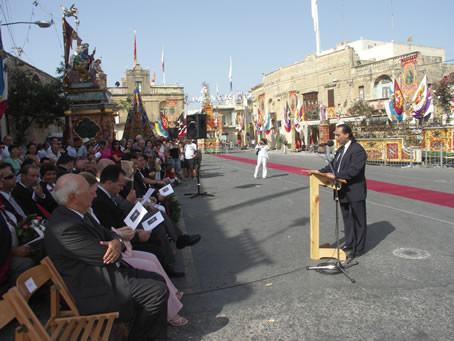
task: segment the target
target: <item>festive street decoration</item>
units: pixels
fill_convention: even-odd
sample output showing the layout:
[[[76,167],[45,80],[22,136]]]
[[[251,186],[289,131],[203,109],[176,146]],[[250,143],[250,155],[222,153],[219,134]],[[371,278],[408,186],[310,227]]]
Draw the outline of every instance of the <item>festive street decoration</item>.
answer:
[[[411,97],[418,86],[417,79],[417,71],[416,67],[417,63],[417,55],[415,54],[401,59],[401,69],[402,69],[401,73],[402,93],[405,98],[411,98]]]
[[[131,104],[125,124],[125,127],[123,135],[123,139],[134,139],[138,135],[146,137],[150,137],[154,135],[151,126],[148,116],[143,105],[141,97],[138,89],[135,89],[132,95]]]
[[[433,112],[433,107],[431,95],[430,90],[427,84],[427,76],[425,75],[413,97],[412,102],[413,115],[416,119],[420,119],[424,117]]]
[[[270,134],[271,130],[272,127],[271,122],[270,114],[268,108],[267,108],[266,112],[264,128],[265,130],[265,134],[268,135]]]
[[[402,114],[404,107],[404,100],[402,92],[398,84],[396,78],[394,81],[394,97],[393,106],[395,111],[398,115],[402,115]]]
[[[290,112],[290,109],[287,101],[283,117],[284,121],[284,128],[286,132],[290,132],[291,130]]]
[[[394,91],[390,89],[390,97],[386,104],[385,105],[385,110],[389,120],[391,121],[395,121],[400,122],[405,119],[406,116],[404,111],[403,110],[402,114],[398,114],[395,109],[394,99],[395,101]]]

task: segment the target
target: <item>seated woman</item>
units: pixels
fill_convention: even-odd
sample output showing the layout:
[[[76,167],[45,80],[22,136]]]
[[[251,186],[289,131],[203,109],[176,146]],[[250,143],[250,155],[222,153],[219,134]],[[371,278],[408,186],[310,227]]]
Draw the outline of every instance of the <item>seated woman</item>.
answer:
[[[136,231],[126,225],[125,227],[118,229],[112,229],[117,233],[118,233],[125,242],[127,249],[122,255],[123,260],[135,268],[158,273],[165,279],[169,292],[168,305],[168,310],[167,315],[169,324],[176,326],[182,326],[188,323],[188,320],[178,314],[183,306],[180,300],[183,296],[183,292],[179,292],[175,287],[165,272],[156,256],[151,253],[133,250],[130,242],[133,238]],[[87,172],[83,172],[79,174],[84,177],[90,185],[90,186],[95,192],[97,185],[97,178],[92,174]],[[93,217],[99,223],[98,219],[91,209],[90,211]]]

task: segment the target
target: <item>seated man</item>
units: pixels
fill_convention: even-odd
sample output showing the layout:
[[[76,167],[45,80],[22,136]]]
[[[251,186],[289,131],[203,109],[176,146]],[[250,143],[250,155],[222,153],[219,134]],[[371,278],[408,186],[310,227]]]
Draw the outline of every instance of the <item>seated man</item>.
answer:
[[[14,186],[16,178],[13,172],[12,167],[8,164],[2,164],[0,170],[0,258],[0,285],[8,281],[8,286],[13,286],[18,278],[22,273],[35,265],[34,260],[30,257],[32,249],[29,245],[21,245],[16,232],[17,225],[23,218],[14,208],[8,200],[10,197],[10,192]],[[11,198],[14,203],[17,207],[17,203]]]
[[[38,182],[39,178],[39,167],[35,165],[26,165],[20,169],[21,179],[12,191],[12,195],[16,201],[26,214],[29,215],[35,214],[44,216],[45,218],[49,218],[50,216],[49,212],[44,209],[45,196],[41,187]]]
[[[56,172],[57,172],[56,168],[53,164],[50,163],[42,165],[40,169],[41,180],[40,185],[43,191],[44,196],[45,196],[43,204],[44,208],[49,212],[52,213],[54,209],[58,206],[53,196],[54,191],[55,187],[56,177],[57,179]]]
[[[74,174],[67,174],[57,180],[55,191],[56,200],[61,205],[54,211],[46,229],[44,241],[47,253],[54,263],[70,291],[81,314],[92,314],[119,311],[121,321],[133,320],[129,330],[128,340],[146,340],[150,338],[166,338],[167,307],[168,291],[162,277],[157,274],[132,268],[121,261],[121,252],[124,246],[120,237],[113,232],[103,228],[87,213],[96,194],[96,186],[90,186],[82,176]]]
[[[122,211],[117,205],[116,198],[123,187],[125,182],[125,176],[124,172],[120,167],[113,165],[109,165],[101,172],[100,179],[100,185],[97,191],[97,197],[93,202],[93,210],[103,226],[108,227],[120,228],[124,226],[124,219],[132,208],[133,203],[128,210]],[[183,275],[174,271],[174,257],[168,241],[167,234],[175,241],[178,248],[183,248],[197,243],[200,239],[199,235],[190,236],[185,234],[167,217],[165,221],[153,230],[152,236],[159,246],[158,250],[149,243],[150,239],[150,232],[141,230],[136,238],[131,241],[135,249],[155,253],[158,257],[166,270],[169,276],[179,276]],[[155,213],[152,211],[150,215]]]

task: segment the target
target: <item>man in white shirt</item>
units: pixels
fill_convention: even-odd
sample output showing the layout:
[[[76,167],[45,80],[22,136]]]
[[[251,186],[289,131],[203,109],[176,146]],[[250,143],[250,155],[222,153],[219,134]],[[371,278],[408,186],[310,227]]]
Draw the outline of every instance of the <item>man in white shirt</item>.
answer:
[[[192,178],[196,177],[196,158],[198,150],[197,151],[197,146],[194,142],[194,140],[187,140],[185,145],[184,147],[185,163],[186,177],[187,177],[191,176]]]

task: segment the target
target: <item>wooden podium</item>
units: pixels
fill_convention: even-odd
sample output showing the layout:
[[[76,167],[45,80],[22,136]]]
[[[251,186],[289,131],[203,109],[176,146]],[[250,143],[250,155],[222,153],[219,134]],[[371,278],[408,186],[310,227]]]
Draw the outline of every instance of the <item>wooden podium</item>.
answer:
[[[319,235],[319,186],[328,187],[336,189],[335,180],[325,174],[317,171],[309,171],[306,173],[310,174],[310,251],[310,255],[311,259],[316,260],[323,258],[337,258],[337,248],[331,248],[329,242],[320,246]],[[339,260],[342,261],[346,260],[346,255],[343,250],[339,250]],[[341,183],[347,183],[346,180],[339,179],[337,180],[338,186],[338,191],[341,187]]]

